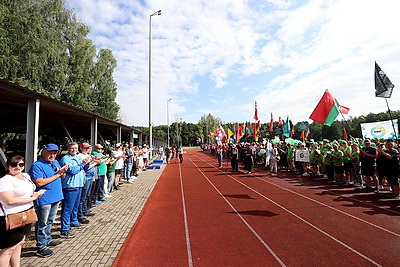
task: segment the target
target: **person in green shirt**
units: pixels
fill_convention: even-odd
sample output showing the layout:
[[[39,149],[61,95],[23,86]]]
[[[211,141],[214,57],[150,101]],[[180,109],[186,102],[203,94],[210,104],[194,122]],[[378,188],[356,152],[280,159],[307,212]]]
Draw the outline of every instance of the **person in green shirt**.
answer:
[[[320,175],[319,166],[319,160],[321,152],[319,149],[317,144],[316,143],[312,143],[311,145],[310,156],[310,163],[314,178],[315,177],[319,175]]]
[[[113,157],[112,156],[112,152],[114,149],[113,147],[109,147],[106,155],[108,159],[107,160],[106,162],[107,166],[107,180],[108,178],[107,191],[109,195],[113,190],[114,183],[115,177],[115,163],[117,159]]]
[[[328,183],[330,183],[330,184],[334,182],[334,178],[335,172],[333,162],[333,154],[334,150],[332,148],[331,144],[326,144],[324,148],[324,156],[323,161],[328,179]]]
[[[104,182],[106,178],[107,165],[106,164],[106,158],[104,154],[103,155],[104,149],[104,147],[100,144],[96,144],[92,153],[92,154],[95,158],[99,159],[100,164],[98,165],[97,174],[97,179],[95,180],[93,185],[94,187],[92,202],[99,205],[100,201],[106,201],[108,200],[103,197],[105,197],[104,186]]]
[[[339,184],[343,184],[344,182],[343,175],[344,171],[343,166],[343,153],[342,151],[338,149],[338,145],[334,143],[333,148],[334,152],[332,153],[333,161],[334,168],[335,172],[336,183]]]
[[[296,172],[297,170],[294,163],[294,149],[292,145],[291,144],[287,144],[287,160],[289,168],[289,172]]]
[[[347,141],[343,140],[342,139],[340,149],[343,153],[343,163],[344,173],[344,177],[346,184],[353,184],[354,182],[354,178],[351,174],[352,165],[350,157],[351,157],[351,147],[349,146],[348,145]]]

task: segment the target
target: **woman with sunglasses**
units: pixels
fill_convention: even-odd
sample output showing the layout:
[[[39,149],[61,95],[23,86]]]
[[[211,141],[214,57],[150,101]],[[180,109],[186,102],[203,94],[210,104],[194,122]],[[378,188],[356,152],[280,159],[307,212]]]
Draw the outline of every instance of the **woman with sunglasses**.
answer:
[[[17,155],[7,159],[6,165],[8,172],[5,176],[0,179],[0,202],[2,206],[0,210],[0,266],[8,266],[9,264],[13,267],[20,266],[20,257],[22,245],[25,239],[25,235],[29,233],[31,229],[31,224],[25,226],[7,231],[6,227],[4,210],[6,214],[11,214],[16,213],[33,208],[33,201],[44,195],[45,189],[34,193],[35,187],[28,174],[22,172],[25,166],[24,157]]]

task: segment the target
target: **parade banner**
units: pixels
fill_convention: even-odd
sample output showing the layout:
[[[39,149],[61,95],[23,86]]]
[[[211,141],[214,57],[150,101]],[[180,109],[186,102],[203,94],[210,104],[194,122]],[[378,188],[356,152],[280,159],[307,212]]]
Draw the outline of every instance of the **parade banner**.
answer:
[[[307,131],[309,128],[309,123],[306,121],[301,121],[303,122],[298,122],[297,125],[298,131]]]
[[[295,150],[295,161],[302,162],[307,162],[311,161],[309,159],[309,150]]]
[[[396,129],[396,133],[398,133],[398,121],[399,120],[395,119],[393,120],[394,128],[392,125],[392,120],[376,122],[368,123],[362,123],[360,124],[362,132],[363,138],[363,139],[367,138],[376,139],[374,138],[382,139],[380,138],[387,139],[394,139],[395,137],[394,129]]]

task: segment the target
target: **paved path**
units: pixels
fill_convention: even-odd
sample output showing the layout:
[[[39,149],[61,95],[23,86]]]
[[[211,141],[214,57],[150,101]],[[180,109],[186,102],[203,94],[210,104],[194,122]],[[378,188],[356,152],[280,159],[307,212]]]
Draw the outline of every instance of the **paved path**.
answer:
[[[94,208],[93,211],[96,215],[90,218],[90,223],[83,228],[76,230],[77,236],[71,239],[58,239],[60,225],[55,225],[54,234],[55,240],[62,240],[64,244],[52,249],[55,253],[52,257],[46,258],[41,258],[34,255],[36,251],[34,237],[30,236],[24,246],[22,253],[21,264],[23,267],[70,266],[91,266],[96,267],[111,266],[124,241],[138,217],[165,167],[165,165],[160,169],[148,170],[141,173],[133,184],[125,183],[120,190],[114,191],[109,201],[103,203]]]

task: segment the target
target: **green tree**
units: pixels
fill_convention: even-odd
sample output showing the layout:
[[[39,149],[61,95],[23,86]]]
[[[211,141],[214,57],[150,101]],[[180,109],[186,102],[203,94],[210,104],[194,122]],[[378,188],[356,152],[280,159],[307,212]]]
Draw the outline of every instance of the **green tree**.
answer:
[[[101,49],[96,58],[96,49],[91,40],[87,38],[89,31],[88,26],[78,21],[76,15],[71,11],[64,8],[65,0],[0,0],[0,76],[20,83],[76,106],[114,120],[118,119],[119,105],[115,102],[116,94],[116,85],[113,79],[113,72],[117,63],[109,49]]]
[[[116,83],[113,78],[113,72],[117,66],[117,62],[115,58],[114,58],[110,49],[101,49],[98,54],[97,61],[95,64],[93,71],[93,78],[94,78],[92,95],[91,96],[92,102],[94,105],[94,109],[93,111],[105,117],[109,118],[113,120],[121,120],[118,118],[119,106],[115,101],[117,90]]]
[[[0,4],[0,13],[2,13],[0,21],[1,42],[0,43],[0,75],[37,89],[45,90],[53,96],[57,96],[57,91],[64,87],[66,80],[65,70],[67,69],[67,58],[65,41],[62,37],[63,23],[68,19],[70,12],[62,7],[65,2],[56,0],[28,1],[2,0]]]
[[[91,88],[92,82],[92,77],[93,59],[96,53],[96,50],[91,40],[85,38],[89,33],[89,27],[83,24],[75,21],[67,30],[66,37],[67,38],[69,59],[68,82],[61,95],[62,100],[89,111],[93,111],[94,104],[91,100],[92,95],[93,96]]]
[[[217,127],[221,125],[222,124],[221,119],[218,118],[213,116],[210,112],[208,115],[204,114],[201,118],[199,122],[201,129],[201,136],[206,143],[211,143],[214,141],[207,138],[211,131],[212,132],[216,131]]]

